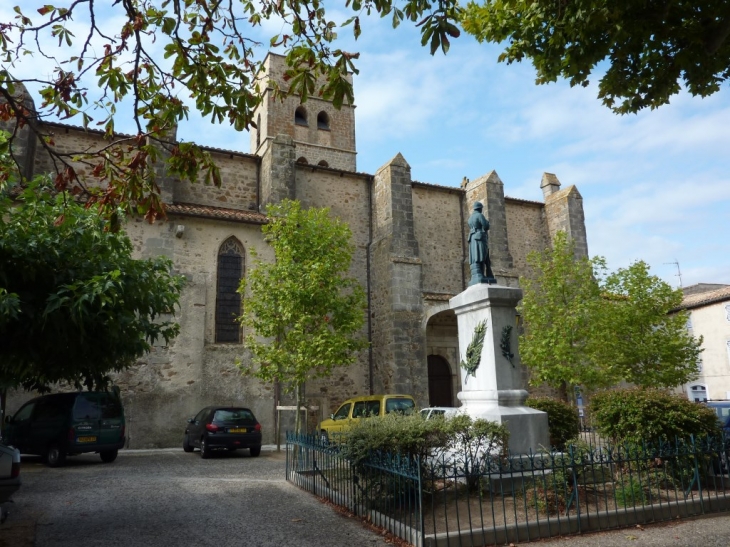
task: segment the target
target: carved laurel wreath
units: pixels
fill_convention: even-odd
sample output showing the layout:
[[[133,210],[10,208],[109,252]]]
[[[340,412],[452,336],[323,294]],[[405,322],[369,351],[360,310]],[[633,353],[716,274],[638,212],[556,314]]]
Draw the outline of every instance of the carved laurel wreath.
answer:
[[[477,324],[471,341],[467,347],[466,354],[466,361],[461,360],[461,366],[466,372],[465,383],[470,375],[474,376],[480,364],[482,350],[485,336],[487,329],[487,321],[485,320]]]
[[[502,351],[502,355],[506,358],[513,368],[515,366],[513,361],[514,355],[511,351],[511,338],[512,326],[505,326],[502,331],[500,347]]]

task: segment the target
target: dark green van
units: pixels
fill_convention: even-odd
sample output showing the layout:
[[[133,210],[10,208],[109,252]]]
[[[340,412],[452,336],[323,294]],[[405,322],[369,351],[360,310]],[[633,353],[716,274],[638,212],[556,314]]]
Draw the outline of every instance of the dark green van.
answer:
[[[56,467],[63,464],[67,456],[92,452],[99,453],[103,462],[111,462],[115,460],[119,449],[123,447],[125,442],[125,422],[123,406],[117,394],[110,392],[78,392],[46,395],[27,402],[13,415],[6,418],[5,442],[19,449],[22,454],[42,455],[49,466]]]

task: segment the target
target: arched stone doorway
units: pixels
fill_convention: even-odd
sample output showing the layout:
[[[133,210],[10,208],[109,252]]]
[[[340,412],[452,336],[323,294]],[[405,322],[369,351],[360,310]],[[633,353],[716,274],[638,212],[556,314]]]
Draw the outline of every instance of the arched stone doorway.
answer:
[[[429,406],[444,406],[449,407],[453,406],[453,400],[452,377],[450,367],[446,359],[438,355],[428,355],[428,376],[429,398]]]
[[[458,366],[459,360],[458,330],[456,316],[454,312],[448,308],[448,304],[439,302],[431,311],[426,322],[427,358],[427,367],[429,398],[428,402],[430,406],[459,406],[456,396],[461,385]]]

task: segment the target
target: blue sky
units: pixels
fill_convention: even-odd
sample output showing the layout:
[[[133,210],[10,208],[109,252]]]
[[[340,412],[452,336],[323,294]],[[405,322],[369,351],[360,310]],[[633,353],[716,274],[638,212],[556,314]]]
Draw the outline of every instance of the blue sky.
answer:
[[[465,176],[472,179],[495,169],[503,181],[507,196],[541,201],[540,181],[543,171],[555,173],[564,187],[576,184],[584,199],[590,255],[604,255],[611,270],[641,259],[649,262],[652,272],[678,287],[676,260],[681,268],[683,286],[701,282],[730,284],[730,138],[730,90],[726,84],[720,92],[704,100],[681,93],[667,106],[635,115],[617,116],[599,103],[595,85],[574,89],[564,82],[536,87],[534,70],[529,63],[509,65],[496,62],[500,46],[479,44],[467,34],[453,41],[449,54],[431,56],[420,44],[419,32],[407,25],[392,31],[388,22],[372,18],[363,21],[363,35],[354,43],[349,29],[341,29],[337,47],[361,53],[355,82],[358,170],[372,173],[400,151],[410,164],[414,180],[457,187]],[[248,151],[248,136],[194,117],[179,127],[178,137],[216,147]],[[257,32],[262,41],[281,30],[280,22],[268,22]],[[118,120],[118,130],[132,130]]]

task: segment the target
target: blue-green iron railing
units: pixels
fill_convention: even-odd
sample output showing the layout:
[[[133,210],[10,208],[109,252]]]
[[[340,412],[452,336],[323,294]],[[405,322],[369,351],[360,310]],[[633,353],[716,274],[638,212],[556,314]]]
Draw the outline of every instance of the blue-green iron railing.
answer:
[[[474,546],[524,542],[545,537],[619,528],[703,514],[730,510],[730,479],[727,468],[729,439],[723,438],[622,446],[584,442],[556,451],[523,455],[485,455],[472,462],[451,452],[438,459],[424,459],[376,453],[365,463],[355,466],[340,455],[337,446],[324,443],[317,437],[287,434],[287,480],[338,505],[417,546]]]

